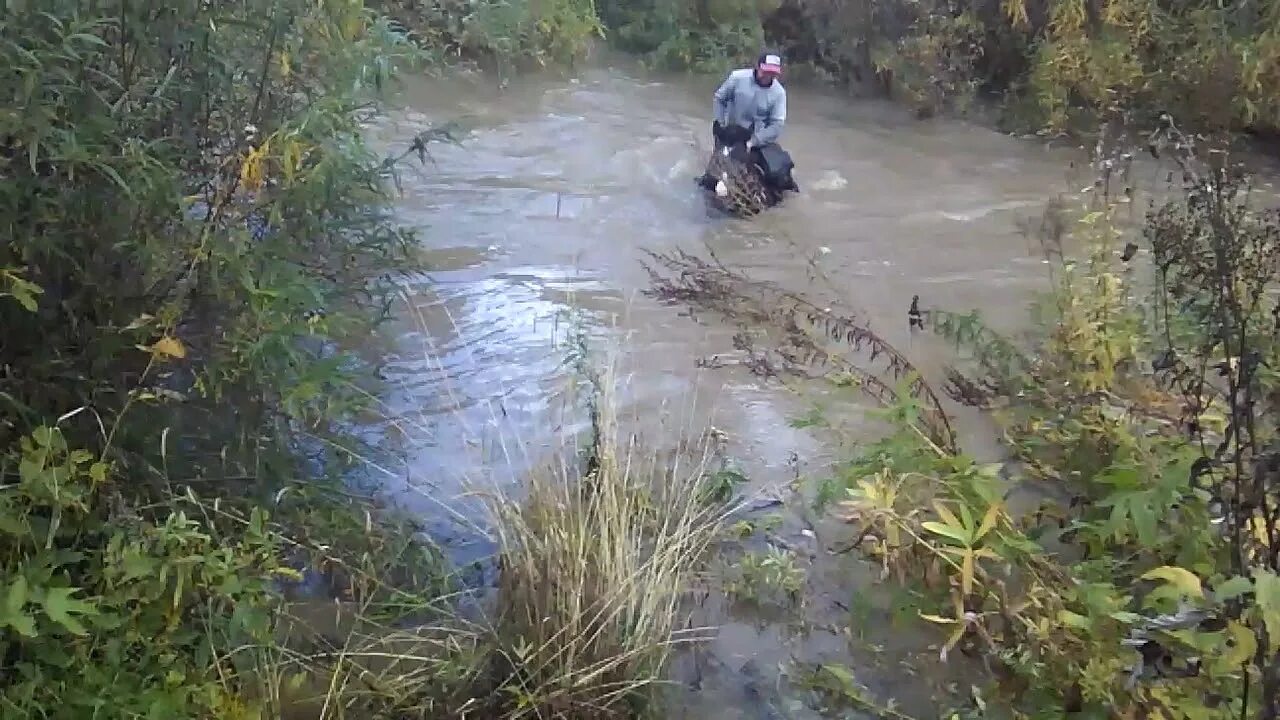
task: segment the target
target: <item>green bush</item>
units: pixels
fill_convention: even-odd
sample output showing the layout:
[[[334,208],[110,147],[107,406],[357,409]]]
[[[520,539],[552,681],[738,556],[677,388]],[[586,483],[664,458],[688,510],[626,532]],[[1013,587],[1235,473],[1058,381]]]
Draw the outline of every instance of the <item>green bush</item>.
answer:
[[[0,702],[5,717],[262,717],[273,713],[285,686],[315,670],[272,639],[286,605],[281,590],[306,567],[324,573],[332,591],[377,618],[423,611],[443,591],[439,558],[412,541],[411,530],[330,483],[351,459],[341,425],[370,398],[369,368],[354,355],[337,350],[348,337],[364,337],[385,314],[397,274],[413,270],[410,237],[388,214],[387,181],[394,169],[363,145],[361,126],[397,64],[414,62],[423,54],[381,20],[352,0],[293,0],[96,2],[57,0],[43,3],[10,3],[0,22],[0,217],[0,633],[5,681]],[[385,687],[369,695],[391,704],[408,690]]]
[[[445,56],[494,61],[503,66],[544,65],[573,63],[587,53],[593,40],[602,37],[603,31],[597,16],[594,0],[482,0],[478,2],[420,2],[416,0],[379,0],[380,8],[411,28],[424,46],[437,49]]]
[[[709,0],[697,3],[686,0],[609,0],[600,6],[601,18],[610,31],[610,38],[619,48],[645,56],[655,65],[662,68],[722,72],[738,64],[750,62],[763,46],[762,18],[777,7],[773,0]]]
[[[846,77],[876,78],[883,89],[905,99],[924,115],[965,104],[977,88],[1006,96],[1009,123],[1025,129],[1092,132],[1102,120],[1119,116],[1142,124],[1165,110],[1202,129],[1275,133],[1280,124],[1276,99],[1280,81],[1280,46],[1273,28],[1280,9],[1273,4],[1209,5],[1151,0],[1116,0],[1089,4],[1074,0],[924,0],[794,0],[803,23],[791,23],[782,42],[795,44],[795,53],[825,65]]]

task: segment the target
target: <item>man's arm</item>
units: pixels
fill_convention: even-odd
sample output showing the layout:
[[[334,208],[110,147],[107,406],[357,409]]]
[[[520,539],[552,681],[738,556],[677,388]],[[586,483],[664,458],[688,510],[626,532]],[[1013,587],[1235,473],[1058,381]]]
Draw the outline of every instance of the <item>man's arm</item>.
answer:
[[[752,145],[757,147],[776,141],[785,125],[787,111],[786,104],[786,95],[784,90],[772,106],[768,118],[762,127],[757,127]]]
[[[728,123],[730,107],[734,96],[734,78],[731,72],[714,93],[714,102],[713,107],[714,119],[722,125]]]

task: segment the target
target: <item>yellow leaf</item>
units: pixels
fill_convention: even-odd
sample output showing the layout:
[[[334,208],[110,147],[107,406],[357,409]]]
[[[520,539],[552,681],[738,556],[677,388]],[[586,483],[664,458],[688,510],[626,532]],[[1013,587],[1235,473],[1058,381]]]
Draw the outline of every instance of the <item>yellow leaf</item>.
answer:
[[[918,613],[920,617],[928,621],[940,624],[953,624],[960,621],[956,619],[946,618],[941,616],[922,613]]]
[[[1159,579],[1173,585],[1186,595],[1193,597],[1203,597],[1203,590],[1201,582],[1194,574],[1184,568],[1173,566],[1163,566],[1149,571],[1141,576],[1141,579]]]
[[[1248,627],[1236,621],[1232,621],[1228,624],[1227,633],[1230,643],[1226,648],[1221,656],[1224,669],[1235,670],[1253,658],[1257,649],[1256,637]]]
[[[1059,611],[1058,615],[1058,619],[1061,623],[1075,628],[1086,629],[1091,625],[1087,618],[1076,613],[1064,609]]]
[[[184,358],[186,354],[185,348],[179,340],[170,336],[165,336],[155,342],[150,349],[153,354],[159,357],[167,357]]]
[[[247,154],[241,166],[240,175],[240,182],[247,191],[255,191],[262,187],[264,179],[264,171],[263,167],[269,143],[264,143],[257,148],[251,149]]]
[[[945,662],[949,651],[962,639],[968,627],[962,623],[957,626],[948,639],[940,655],[940,659]]]
[[[982,521],[975,537],[975,542],[979,541],[983,537],[994,528],[1000,514],[1001,508],[999,503],[994,503],[988,509]]]
[[[972,550],[966,550],[963,557],[961,575],[963,595],[966,597],[972,593],[972,589],[974,582],[974,575],[975,571],[974,564],[974,556]]]
[[[291,183],[295,180],[296,174],[302,163],[303,149],[300,143],[295,139],[291,139],[284,147],[282,162],[284,174],[287,181]]]
[[[953,527],[960,528],[963,526],[952,512],[944,505],[936,500],[932,503],[935,510],[944,523]]]
[[[285,566],[282,566],[272,569],[273,574],[295,581],[300,582],[305,578],[300,572],[293,568]]]

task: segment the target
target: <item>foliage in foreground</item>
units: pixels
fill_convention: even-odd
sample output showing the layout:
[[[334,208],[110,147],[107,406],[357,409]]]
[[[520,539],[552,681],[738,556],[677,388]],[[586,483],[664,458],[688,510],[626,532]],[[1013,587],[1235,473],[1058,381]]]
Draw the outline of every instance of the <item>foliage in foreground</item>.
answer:
[[[1093,210],[1079,221],[1089,256],[1083,263],[1065,263],[1047,310],[1049,329],[1034,354],[1018,352],[1011,343],[982,343],[976,320],[926,312],[926,321],[965,347],[974,347],[975,371],[966,375],[967,401],[993,410],[1024,478],[1049,496],[1033,514],[1013,513],[1004,502],[1009,487],[994,469],[922,442],[909,421],[844,471],[851,498],[841,503],[841,513],[857,525],[862,546],[899,580],[921,585],[939,608],[924,618],[949,628],[942,656],[957,648],[985,663],[996,683],[974,717],[1038,717],[1064,711],[1090,717],[1275,718],[1280,711],[1280,491],[1275,481],[1277,307],[1268,289],[1280,269],[1280,215],[1249,208],[1245,177],[1216,152],[1204,166],[1189,153],[1179,157],[1188,184],[1179,198],[1150,212],[1145,229],[1155,288],[1149,297],[1120,256],[1136,264],[1136,243],[1121,253],[1110,206]]]
[[[0,21],[0,82],[8,102],[0,114],[0,532],[0,707],[6,717],[278,717],[298,693],[319,695],[331,716],[402,703],[446,675],[427,663],[394,678],[360,670],[360,653],[299,652],[278,637],[294,606],[284,593],[309,569],[324,579],[323,595],[341,598],[371,623],[432,614],[431,601],[443,592],[438,558],[410,541],[412,530],[317,477],[349,460],[337,428],[369,398],[363,364],[337,348],[344,338],[366,335],[384,313],[393,271],[411,268],[408,238],[386,215],[388,167],[363,145],[360,124],[394,65],[418,54],[383,22],[347,0],[246,2],[59,2],[10,4]]]

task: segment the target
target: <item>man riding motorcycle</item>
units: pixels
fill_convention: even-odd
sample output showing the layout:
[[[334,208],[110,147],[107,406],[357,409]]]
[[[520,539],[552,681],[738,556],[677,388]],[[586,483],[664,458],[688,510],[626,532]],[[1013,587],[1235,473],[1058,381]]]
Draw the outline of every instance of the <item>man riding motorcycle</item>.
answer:
[[[758,57],[755,67],[732,70],[714,93],[714,120],[711,128],[718,145],[731,144],[747,135],[746,146],[752,160],[770,176],[769,181],[778,185],[779,190],[798,190],[790,176],[790,157],[776,145],[786,123],[786,92],[780,80],[782,69],[781,55],[771,52],[764,52]],[[709,189],[714,187],[716,179],[704,173],[699,183]],[[787,167],[775,168],[770,166],[781,164]]]

